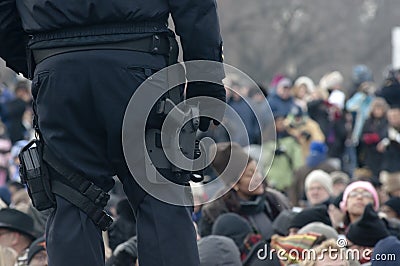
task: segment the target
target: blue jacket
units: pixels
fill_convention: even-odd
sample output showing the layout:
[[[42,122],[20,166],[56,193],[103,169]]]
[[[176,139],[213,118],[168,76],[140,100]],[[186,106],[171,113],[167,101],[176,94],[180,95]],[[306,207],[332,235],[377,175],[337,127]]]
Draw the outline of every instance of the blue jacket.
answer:
[[[271,108],[271,110],[274,115],[277,114],[284,116],[286,116],[291,112],[292,108],[296,107],[296,106],[292,97],[286,100],[281,99],[277,94],[273,94],[267,99]]]

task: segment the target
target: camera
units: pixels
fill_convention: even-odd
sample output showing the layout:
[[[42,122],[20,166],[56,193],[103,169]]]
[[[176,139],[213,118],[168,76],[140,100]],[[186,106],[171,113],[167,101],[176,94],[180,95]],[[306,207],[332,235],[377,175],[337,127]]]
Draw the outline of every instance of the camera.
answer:
[[[275,155],[280,156],[278,155],[282,155],[286,153],[286,149],[282,148],[283,147],[278,147],[275,151]]]
[[[307,131],[302,131],[301,134],[302,138],[303,136],[308,142],[311,138],[311,134]]]

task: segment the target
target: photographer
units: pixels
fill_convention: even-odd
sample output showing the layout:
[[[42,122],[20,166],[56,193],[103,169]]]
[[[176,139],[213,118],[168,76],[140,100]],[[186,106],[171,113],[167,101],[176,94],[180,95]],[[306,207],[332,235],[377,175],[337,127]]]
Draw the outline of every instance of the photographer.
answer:
[[[317,122],[316,122],[306,115],[300,108],[296,106],[292,109],[290,113],[285,120],[285,125],[289,134],[295,137],[300,144],[302,148],[303,159],[308,156],[310,144],[312,141],[325,142],[325,136],[321,130],[321,129]]]
[[[286,126],[285,125],[285,115],[276,113],[274,116],[277,136],[276,142],[276,146],[274,141],[267,142],[262,145],[263,149],[263,155],[262,162],[272,161],[272,164],[267,175],[268,184],[272,187],[281,191],[286,191],[287,188],[290,187],[293,181],[293,171],[303,165],[303,161],[301,147],[296,138],[289,134]],[[264,174],[267,174],[268,168],[264,169]],[[273,161],[271,160],[270,156],[274,156]],[[265,166],[269,168],[269,165]]]

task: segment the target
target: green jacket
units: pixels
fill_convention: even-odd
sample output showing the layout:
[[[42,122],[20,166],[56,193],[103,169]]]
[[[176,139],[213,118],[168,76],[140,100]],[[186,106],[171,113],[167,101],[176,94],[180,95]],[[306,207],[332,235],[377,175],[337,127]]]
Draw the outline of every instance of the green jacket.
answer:
[[[267,178],[268,185],[279,190],[283,191],[291,185],[293,181],[293,172],[304,164],[304,159],[302,154],[301,145],[296,141],[294,137],[290,136],[278,139],[277,138],[276,144],[273,142],[267,142],[262,145],[262,162],[264,166],[264,174]],[[269,168],[270,164],[272,166]]]

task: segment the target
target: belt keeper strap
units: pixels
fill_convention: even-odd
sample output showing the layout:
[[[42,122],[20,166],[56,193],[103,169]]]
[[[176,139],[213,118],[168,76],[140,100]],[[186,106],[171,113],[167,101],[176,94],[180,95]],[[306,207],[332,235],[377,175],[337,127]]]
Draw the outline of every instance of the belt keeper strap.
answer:
[[[95,205],[88,199],[83,195],[77,191],[65,184],[56,180],[52,180],[52,189],[54,193],[62,197],[83,211],[102,231],[106,231],[111,225],[113,221],[111,217],[99,207]]]
[[[43,156],[45,161],[66,179],[66,182],[70,183],[73,188],[77,190],[91,200],[95,204],[103,208],[105,207],[107,203],[110,198],[110,195],[102,190],[102,189],[82,176],[74,172],[63,164],[59,162],[59,161],[45,144]]]

